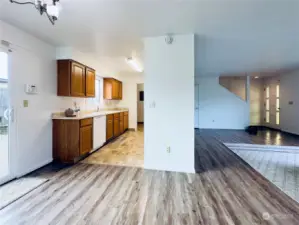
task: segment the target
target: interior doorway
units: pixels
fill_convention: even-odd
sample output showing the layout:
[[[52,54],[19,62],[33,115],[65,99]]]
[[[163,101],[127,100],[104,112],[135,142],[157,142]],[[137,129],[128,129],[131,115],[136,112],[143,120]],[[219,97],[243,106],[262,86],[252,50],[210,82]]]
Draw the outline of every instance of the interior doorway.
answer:
[[[138,125],[143,125],[144,123],[144,85],[143,83],[141,84],[137,84],[137,119]]]

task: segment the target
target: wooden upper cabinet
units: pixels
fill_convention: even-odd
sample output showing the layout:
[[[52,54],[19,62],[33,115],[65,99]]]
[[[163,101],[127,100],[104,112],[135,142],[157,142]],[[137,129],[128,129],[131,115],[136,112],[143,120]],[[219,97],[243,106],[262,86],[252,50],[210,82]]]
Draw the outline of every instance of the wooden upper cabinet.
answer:
[[[112,81],[110,79],[104,78],[104,83],[103,85],[104,89],[103,93],[104,99],[111,100],[112,98]]]
[[[71,62],[71,96],[85,97],[85,93],[86,85],[85,87],[86,81],[85,70],[85,66],[75,62]]]
[[[112,80],[112,98],[115,99],[119,99],[119,82],[116,80]]]
[[[95,71],[92,69],[82,64],[72,60],[57,60],[57,95],[60,96],[84,97],[95,97]]]
[[[91,97],[95,97],[95,71],[93,69],[87,68],[86,69],[86,96]]]
[[[117,80],[113,78],[104,78],[104,99],[111,100],[121,100],[122,98],[122,82]]]
[[[122,99],[122,82],[119,82],[119,91],[118,95],[120,100]]]

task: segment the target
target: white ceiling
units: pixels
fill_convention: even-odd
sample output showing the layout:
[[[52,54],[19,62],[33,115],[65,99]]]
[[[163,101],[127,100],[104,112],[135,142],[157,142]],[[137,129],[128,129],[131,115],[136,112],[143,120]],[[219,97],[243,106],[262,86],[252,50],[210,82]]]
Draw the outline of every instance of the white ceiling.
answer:
[[[184,0],[104,0],[61,0],[62,8],[61,15],[55,26],[50,25],[45,16],[41,17],[31,6],[21,6],[12,4],[7,0],[0,0],[0,19],[18,27],[56,46],[72,46],[83,52],[91,52],[99,56],[118,57],[124,57],[133,54],[142,55],[142,37],[164,35],[168,33],[196,33],[196,72],[200,74],[211,74],[273,70],[290,67],[299,64],[299,1],[285,0],[278,1],[272,0]]]

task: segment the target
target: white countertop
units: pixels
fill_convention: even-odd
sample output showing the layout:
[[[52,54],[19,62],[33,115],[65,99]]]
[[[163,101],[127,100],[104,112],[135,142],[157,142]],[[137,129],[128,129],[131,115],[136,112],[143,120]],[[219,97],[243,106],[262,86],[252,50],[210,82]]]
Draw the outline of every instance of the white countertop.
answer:
[[[52,119],[61,120],[77,120],[89,118],[111,114],[123,112],[127,112],[128,110],[129,109],[124,109],[122,110],[109,110],[101,111],[97,112],[85,113],[80,112],[78,116],[74,117],[67,117],[62,115],[54,114],[52,115]]]

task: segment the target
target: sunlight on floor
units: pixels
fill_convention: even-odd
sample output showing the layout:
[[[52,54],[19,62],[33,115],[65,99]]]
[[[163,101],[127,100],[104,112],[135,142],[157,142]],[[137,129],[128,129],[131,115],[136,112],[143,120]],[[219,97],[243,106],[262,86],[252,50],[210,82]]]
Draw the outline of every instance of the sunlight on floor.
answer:
[[[282,147],[278,148],[274,146],[271,149],[271,146],[265,146],[237,144],[233,146],[226,144],[229,148],[237,154],[251,166],[260,173],[271,182],[292,198],[298,202],[299,202],[299,175],[298,171],[299,165],[299,147]]]
[[[143,167],[144,163],[144,138],[143,125],[139,125],[137,131],[128,131],[105,146],[85,159],[82,163],[95,164],[100,164],[113,165],[135,167]]]
[[[3,177],[8,175],[8,135],[6,135],[0,134],[0,180]]]

